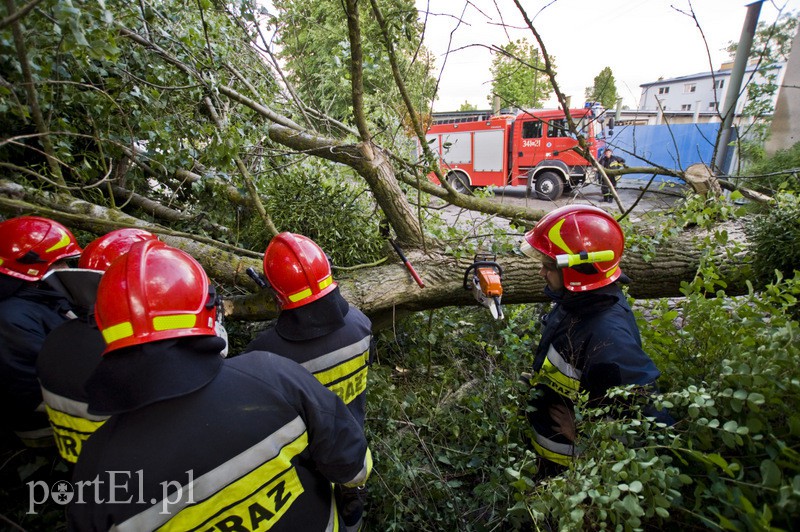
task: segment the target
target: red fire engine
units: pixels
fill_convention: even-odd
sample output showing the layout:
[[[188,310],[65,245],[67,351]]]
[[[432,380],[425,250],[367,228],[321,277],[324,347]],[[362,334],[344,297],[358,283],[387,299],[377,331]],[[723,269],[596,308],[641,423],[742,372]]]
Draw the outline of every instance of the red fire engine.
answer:
[[[596,171],[589,162],[573,149],[579,144],[570,131],[563,110],[520,111],[516,115],[506,114],[493,115],[488,111],[478,112],[434,113],[433,124],[425,135],[430,147],[439,158],[443,175],[455,189],[464,192],[475,187],[513,185],[527,185],[528,195],[534,191],[538,197],[554,200],[563,193],[594,177]],[[595,137],[595,128],[600,126],[595,121],[595,110],[590,106],[583,109],[570,109],[570,115],[575,122],[579,133],[584,136],[593,156],[597,158],[598,142]],[[429,177],[439,185],[438,180],[432,172]]]

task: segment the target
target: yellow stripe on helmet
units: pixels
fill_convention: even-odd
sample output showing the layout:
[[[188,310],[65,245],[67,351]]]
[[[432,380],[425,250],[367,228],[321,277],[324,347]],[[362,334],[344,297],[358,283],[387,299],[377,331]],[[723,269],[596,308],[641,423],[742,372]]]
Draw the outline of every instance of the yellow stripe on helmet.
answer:
[[[58,249],[65,247],[71,242],[69,235],[66,232],[59,228],[54,228],[62,234],[61,239],[56,243],[44,252],[48,253]]]
[[[131,322],[122,322],[102,330],[102,334],[106,344],[110,344],[121,339],[129,337],[134,335],[132,324]]]
[[[294,294],[289,295],[290,302],[294,303],[304,299],[311,296],[312,292],[310,288],[308,288]]]
[[[324,290],[324,289],[332,284],[333,280],[331,275],[329,275],[319,283],[319,288],[320,290]]]
[[[564,241],[561,235],[561,229],[566,219],[562,219],[555,223],[548,232],[548,237],[552,243],[561,249],[570,254],[575,254]]]
[[[153,318],[153,327],[155,331],[160,331],[182,329],[189,329],[195,327],[197,319],[197,316],[193,314],[176,314],[178,315],[158,316]]]

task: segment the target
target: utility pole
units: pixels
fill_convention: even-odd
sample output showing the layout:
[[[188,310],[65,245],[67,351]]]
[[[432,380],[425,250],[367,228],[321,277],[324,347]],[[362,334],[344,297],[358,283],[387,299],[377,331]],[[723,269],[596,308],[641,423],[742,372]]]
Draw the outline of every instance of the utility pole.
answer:
[[[731,130],[739,93],[746,68],[762,5],[764,0],[759,0],[747,6],[747,12],[738,45],[722,113],[723,120],[720,131],[714,163],[715,169],[720,172],[729,170],[723,167],[727,158],[729,145],[731,138]]]

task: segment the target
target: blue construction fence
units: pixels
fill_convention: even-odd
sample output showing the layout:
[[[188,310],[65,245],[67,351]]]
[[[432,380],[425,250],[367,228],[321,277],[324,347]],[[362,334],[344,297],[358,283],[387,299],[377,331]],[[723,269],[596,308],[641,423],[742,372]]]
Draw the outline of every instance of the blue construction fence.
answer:
[[[711,164],[715,143],[720,125],[720,123],[694,123],[671,125],[636,125],[615,127],[613,137],[605,140],[614,150],[615,155],[624,158],[627,166],[652,166],[656,165],[671,169],[683,170],[696,163]],[[651,175],[639,174],[628,174],[626,178],[650,179]],[[656,176],[655,181],[680,181],[679,179],[667,176]]]

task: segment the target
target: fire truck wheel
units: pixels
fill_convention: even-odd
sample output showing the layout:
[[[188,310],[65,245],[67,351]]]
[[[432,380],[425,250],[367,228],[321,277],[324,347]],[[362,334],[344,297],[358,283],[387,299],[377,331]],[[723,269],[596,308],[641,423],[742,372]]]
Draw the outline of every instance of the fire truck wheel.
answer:
[[[464,174],[457,172],[453,172],[447,177],[448,181],[455,190],[460,193],[467,194],[471,192],[472,188],[469,184],[468,178]]]
[[[535,190],[539,199],[543,199],[554,200],[560,197],[563,191],[563,183],[560,177],[556,173],[550,172],[543,172],[536,177],[535,182]]]

